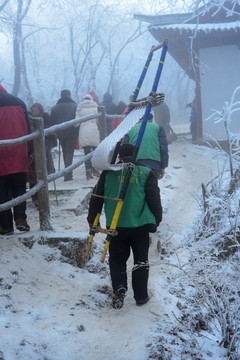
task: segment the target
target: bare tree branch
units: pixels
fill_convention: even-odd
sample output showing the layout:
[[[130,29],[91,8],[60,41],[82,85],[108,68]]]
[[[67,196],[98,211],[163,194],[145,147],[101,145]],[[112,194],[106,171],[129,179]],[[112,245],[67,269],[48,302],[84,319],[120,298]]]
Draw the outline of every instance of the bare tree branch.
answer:
[[[9,1],[10,0],[5,0],[4,2],[0,7],[0,11],[2,11]]]

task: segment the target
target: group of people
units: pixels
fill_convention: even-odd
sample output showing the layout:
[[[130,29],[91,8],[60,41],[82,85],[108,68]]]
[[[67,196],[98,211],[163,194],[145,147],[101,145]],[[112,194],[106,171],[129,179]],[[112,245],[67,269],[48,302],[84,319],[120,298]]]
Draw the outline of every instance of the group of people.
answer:
[[[132,248],[134,263],[132,270],[132,286],[135,300],[137,305],[143,305],[149,301],[148,285],[149,267],[148,257],[149,245],[149,233],[156,232],[157,228],[162,220],[162,207],[158,180],[162,178],[168,165],[168,143],[166,134],[170,125],[169,111],[166,106],[158,110],[165,114],[158,123],[153,121],[153,116],[150,112],[135,164],[130,163],[136,150],[135,146],[143,119],[139,119],[136,125],[123,137],[118,153],[119,162],[123,162],[123,169],[116,171],[103,171],[101,175],[93,168],[90,160],[85,161],[86,177],[90,180],[95,175],[100,176],[92,195],[90,200],[87,220],[91,229],[97,214],[101,212],[103,205],[106,217],[106,227],[110,227],[115,212],[116,202],[121,192],[128,169],[131,164],[131,175],[123,205],[117,224],[117,235],[112,238],[109,249],[109,259],[110,273],[113,290],[113,308],[118,309],[122,308],[128,287],[127,280],[127,262]],[[62,90],[58,101],[48,114],[40,103],[34,103],[28,112],[25,104],[18,98],[10,94],[0,84],[0,128],[1,140],[21,137],[31,132],[31,128],[29,116],[43,118],[45,128],[57,124],[98,112],[98,105],[104,106],[107,114],[112,115],[124,115],[128,109],[125,103],[114,104],[111,94],[105,93],[102,104],[93,90],[84,96],[79,104],[74,101],[69,90]],[[18,145],[0,147],[0,203],[4,203],[25,193],[27,176],[29,169],[29,158],[33,159],[34,151],[32,142],[26,142]],[[77,141],[86,156],[99,145],[100,139],[98,117],[93,119],[57,132],[46,137],[45,141],[48,174],[55,171],[51,155],[51,149],[56,146],[58,139],[62,149],[65,168],[72,164],[74,151]],[[19,231],[29,231],[30,227],[27,222],[26,209],[26,202],[14,206],[13,213],[11,209],[0,212],[0,235],[8,235],[14,232],[13,222]],[[107,120],[107,134],[111,133],[124,118]],[[73,175],[71,171],[64,175],[64,181],[72,180]]]
[[[150,299],[148,291],[149,263],[148,258],[150,233],[155,232],[162,220],[162,207],[158,180],[164,176],[169,161],[167,135],[171,132],[170,119],[170,113],[167,104],[161,104],[155,111],[155,122],[153,122],[153,116],[150,112],[135,163],[131,164],[136,149],[135,145],[140,131],[143,119],[139,119],[136,125],[123,137],[118,153],[118,161],[124,165],[121,170],[102,171],[101,176],[93,167],[90,160],[85,161],[86,179],[92,179],[93,175],[100,176],[91,196],[87,219],[91,231],[97,214],[101,213],[103,206],[106,217],[106,227],[110,228],[116,207],[116,199],[119,199],[127,172],[130,166],[131,174],[123,204],[117,223],[116,234],[112,237],[109,248],[109,263],[113,292],[113,300],[112,305],[114,309],[122,309],[128,288],[127,273],[127,263],[132,249],[134,262],[132,270],[132,285],[135,302],[139,306],[146,304]],[[9,93],[0,85],[0,140],[16,138],[24,136],[31,132],[30,116],[43,118],[45,128],[91,114],[97,114],[99,105],[104,106],[107,115],[126,115],[127,105],[121,101],[116,106],[110,93],[105,93],[101,102],[93,89],[83,96],[79,105],[72,99],[70,90],[62,90],[58,101],[48,114],[40,103],[34,103],[28,112],[24,102]],[[34,168],[34,151],[32,142],[25,142],[17,145],[0,147],[0,204],[4,203],[25,193],[27,177],[29,173],[29,160]],[[97,117],[80,124],[54,133],[45,137],[47,168],[48,173],[55,172],[51,149],[57,145],[57,138],[62,149],[65,168],[72,164],[74,151],[77,143],[86,155],[95,149],[100,142],[99,121]],[[11,209],[0,212],[0,235],[11,235],[14,231],[14,224],[19,231],[29,231],[31,226],[27,223],[26,206],[26,201],[13,207],[13,214]],[[191,131],[193,140],[196,140],[196,99],[187,107],[191,107]],[[107,136],[119,125],[123,118],[107,120]],[[64,181],[72,180],[73,176],[71,171],[64,174]]]
[[[149,232],[155,232],[162,219],[162,207],[158,179],[162,178],[168,165],[168,143],[164,127],[152,121],[154,116],[150,113],[138,154],[136,163],[132,169],[132,173],[122,210],[117,225],[117,235],[113,237],[109,249],[109,262],[113,291],[113,308],[120,309],[123,305],[128,287],[127,282],[127,261],[130,255],[130,249],[132,249],[134,258],[134,265],[132,271],[132,284],[136,305],[142,305],[149,301],[148,284],[149,264],[148,260],[149,240]],[[23,136],[31,132],[29,115],[43,118],[45,128],[91,114],[97,113],[99,104],[104,106],[107,114],[111,115],[120,114],[124,115],[127,110],[126,103],[114,104],[111,94],[106,93],[101,104],[95,92],[91,91],[83,97],[79,105],[74,101],[69,90],[62,90],[58,101],[48,114],[40,103],[34,103],[28,112],[25,104],[18,98],[7,93],[1,85],[0,90],[0,127],[1,139],[9,139]],[[35,153],[31,142],[0,148],[0,204],[25,193],[26,189],[26,176],[29,171],[29,160]],[[48,174],[55,171],[51,155],[51,149],[56,146],[58,139],[62,149],[65,168],[72,164],[74,151],[77,141],[86,156],[99,145],[100,139],[98,117],[93,119],[57,132],[46,137],[45,142]],[[110,227],[116,204],[114,199],[118,198],[129,165],[124,165],[123,170],[115,171],[103,171],[101,175],[92,167],[91,160],[86,160],[85,165],[87,179],[91,179],[95,174],[100,177],[92,193],[99,196],[91,196],[87,220],[91,229],[97,213],[101,211],[104,204],[106,218],[106,227]],[[14,207],[13,215],[11,210],[0,212],[0,234],[10,234],[14,232],[13,219],[15,222],[16,228],[21,231],[30,231],[26,214],[26,201]],[[139,119],[138,123],[123,137],[119,152],[119,161],[125,164],[130,163],[133,155],[137,138],[143,119]],[[109,134],[118,126],[122,119],[107,120],[107,134]],[[73,172],[67,172],[64,177],[65,181],[72,180]]]
[[[102,104],[100,101],[94,90],[89,91],[89,93],[84,95],[80,103],[78,104],[72,99],[70,90],[62,90],[60,98],[52,109],[50,115],[49,121],[50,125],[60,124],[69,120],[93,114],[98,113],[98,106],[101,105],[105,107],[105,110],[108,115],[119,114],[123,114],[127,107],[125,103],[121,102],[117,105],[114,104],[110,93],[104,93]],[[58,131],[57,135],[62,149],[65,168],[71,165],[76,144],[78,141],[78,147],[83,149],[85,155],[86,155],[93,151],[98,145],[100,141],[99,121],[97,117],[88,121],[61,131]],[[86,160],[85,164],[86,176],[87,180],[91,179],[95,176],[99,176],[99,173],[93,168],[90,160]],[[107,134],[110,134],[113,129],[118,125],[121,120],[118,119],[118,123],[114,122],[114,120],[107,121]],[[64,181],[72,180],[73,176],[72,172],[68,172],[64,177]]]
[[[94,90],[83,96],[82,101],[78,104],[72,99],[70,90],[62,90],[59,99],[56,104],[51,110],[50,114],[44,110],[43,104],[37,103],[33,103],[28,111],[26,105],[20,98],[8,93],[4,87],[0,83],[0,140],[18,138],[26,135],[31,132],[31,118],[38,117],[42,118],[44,123],[44,128],[90,114],[97,113],[97,107],[100,105],[106,106],[106,114],[122,113],[126,105],[121,102],[117,105],[113,105],[112,96],[108,93],[105,94],[101,104]],[[26,183],[30,182],[30,187],[33,187],[37,182],[35,167],[33,141],[11,146],[0,147],[0,204],[22,195],[26,192]],[[94,150],[100,141],[98,118],[95,118],[76,127],[72,126],[68,128],[46,136],[45,143],[47,170],[48,174],[54,173],[55,169],[51,151],[57,144],[57,138],[62,149],[65,168],[72,164],[74,151],[78,141],[78,146],[84,150],[85,155]],[[11,209],[0,212],[0,235],[11,235],[14,231],[14,222],[17,229],[21,231],[29,231],[31,226],[27,223],[26,206],[26,201],[13,207],[13,214]],[[99,176],[98,172],[94,170],[89,159],[85,163],[87,179],[92,179],[94,175]],[[64,181],[72,180],[73,176],[71,171],[64,175]],[[32,198],[36,206],[38,206],[38,198],[36,193]]]

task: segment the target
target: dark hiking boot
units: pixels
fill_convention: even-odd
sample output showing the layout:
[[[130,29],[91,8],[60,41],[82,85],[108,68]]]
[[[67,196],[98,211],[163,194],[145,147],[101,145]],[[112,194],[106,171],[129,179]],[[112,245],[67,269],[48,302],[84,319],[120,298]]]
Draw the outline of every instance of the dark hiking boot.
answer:
[[[17,219],[16,222],[16,228],[20,231],[30,231],[30,227],[25,219]]]
[[[0,227],[0,235],[11,235],[15,232],[14,231],[12,228],[3,228],[1,225]]]
[[[116,291],[113,296],[113,300],[112,305],[114,309],[121,309],[123,307],[125,295],[126,295],[126,289],[122,287],[117,290]]]
[[[141,306],[147,303],[150,299],[150,298],[148,295],[147,298],[139,300],[136,300],[136,302],[137,306]]]
[[[93,179],[93,174],[92,176],[91,170],[87,170],[86,172],[86,176],[87,180]]]

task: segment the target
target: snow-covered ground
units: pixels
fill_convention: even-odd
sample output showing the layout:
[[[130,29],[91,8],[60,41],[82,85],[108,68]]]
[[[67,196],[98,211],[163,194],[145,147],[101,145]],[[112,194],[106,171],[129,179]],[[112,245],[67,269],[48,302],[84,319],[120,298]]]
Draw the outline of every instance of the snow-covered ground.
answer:
[[[151,298],[148,304],[141,307],[136,306],[131,288],[131,270],[132,260],[129,260],[129,289],[122,310],[111,309],[111,286],[107,261],[102,265],[100,260],[104,236],[97,234],[94,239],[99,249],[91,260],[92,267],[99,268],[98,273],[90,272],[88,267],[81,269],[60,261],[59,250],[35,242],[31,250],[18,240],[26,235],[15,231],[14,236],[0,237],[1,265],[0,270],[0,360],[97,360],[101,358],[108,360],[124,360],[171,359],[181,360],[180,354],[164,350],[164,344],[159,336],[157,329],[160,323],[167,337],[179,313],[178,295],[170,291],[171,279],[188,257],[188,249],[181,247],[181,241],[191,228],[194,218],[200,212],[195,196],[201,192],[201,182],[207,183],[216,173],[216,163],[209,148],[192,144],[189,135],[181,137],[169,146],[170,163],[164,178],[159,181],[164,211],[164,216],[157,233],[153,234],[149,257],[150,265],[149,290]],[[78,217],[73,211],[95,183],[97,179],[86,182],[84,165],[74,171],[74,180],[64,183],[62,179],[56,180],[56,188],[59,192],[57,199],[53,193],[54,185],[50,183],[52,224],[58,233],[84,237],[88,231],[86,212]],[[38,213],[32,202],[28,201],[28,220],[31,230],[26,236],[40,237]],[[212,341],[206,352],[211,350],[212,357],[204,357],[217,360],[221,358],[220,348]],[[150,349],[158,341],[159,350],[158,358],[150,354]],[[81,155],[81,151],[75,151],[75,159]],[[103,215],[100,225],[105,226]]]

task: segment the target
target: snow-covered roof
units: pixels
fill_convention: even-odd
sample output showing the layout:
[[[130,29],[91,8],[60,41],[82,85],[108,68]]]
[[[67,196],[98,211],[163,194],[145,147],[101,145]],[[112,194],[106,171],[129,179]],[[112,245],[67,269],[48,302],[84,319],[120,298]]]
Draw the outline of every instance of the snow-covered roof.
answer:
[[[149,23],[149,28],[152,29],[152,28],[168,30],[170,29],[177,30],[195,30],[197,26],[200,31],[213,30],[232,30],[239,27],[240,17],[240,1],[234,3],[228,0],[226,0],[219,6],[216,4],[207,3],[203,6],[199,7],[198,11],[194,12],[184,13],[175,13],[156,15],[134,14],[135,19]]]
[[[207,32],[215,30],[216,31],[223,30],[221,31],[239,29],[240,27],[240,21],[234,21],[236,22],[220,23],[214,23],[194,24],[190,24],[182,23],[163,25],[152,25],[148,26],[152,29],[173,30],[195,31],[195,30]]]
[[[168,39],[168,51],[175,60],[188,74],[195,81],[196,74],[193,68],[191,59],[189,58],[191,52],[189,39],[196,38],[195,46],[199,49],[202,48],[211,48],[221,46],[235,45],[240,46],[240,0],[234,3],[230,0],[224,0],[220,7],[216,4],[206,2],[204,6],[198,8],[198,11],[186,13],[159,14],[155,15],[134,14],[134,18],[148,23],[148,29],[155,39],[160,43],[165,39]]]

